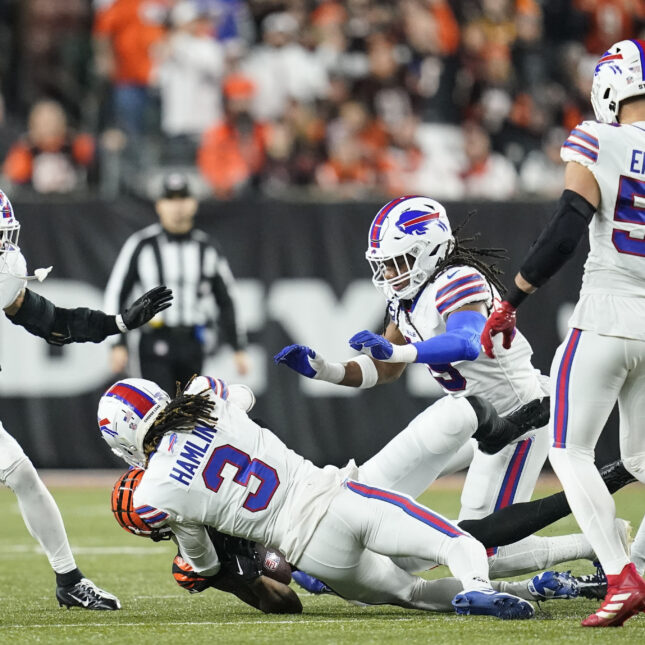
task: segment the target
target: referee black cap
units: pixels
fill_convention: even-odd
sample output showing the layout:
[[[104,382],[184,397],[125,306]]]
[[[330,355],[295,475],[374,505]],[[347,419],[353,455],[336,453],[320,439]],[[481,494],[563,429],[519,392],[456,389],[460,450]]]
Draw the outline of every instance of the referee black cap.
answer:
[[[178,172],[168,174],[164,177],[161,197],[166,199],[179,198],[183,198],[191,196],[190,184],[187,177],[183,174]]]

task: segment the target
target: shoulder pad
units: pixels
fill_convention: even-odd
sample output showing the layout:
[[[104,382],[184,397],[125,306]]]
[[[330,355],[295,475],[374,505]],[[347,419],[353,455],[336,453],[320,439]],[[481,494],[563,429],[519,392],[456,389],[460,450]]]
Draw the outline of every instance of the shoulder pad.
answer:
[[[564,162],[575,161],[587,167],[595,164],[598,158],[599,148],[599,129],[601,125],[593,121],[584,121],[573,129],[564,143],[561,149],[561,157]]]
[[[475,302],[492,302],[492,295],[490,286],[487,279],[476,269],[466,266],[449,267],[434,280],[435,292],[435,305],[439,313],[444,317],[455,310],[467,304]]]

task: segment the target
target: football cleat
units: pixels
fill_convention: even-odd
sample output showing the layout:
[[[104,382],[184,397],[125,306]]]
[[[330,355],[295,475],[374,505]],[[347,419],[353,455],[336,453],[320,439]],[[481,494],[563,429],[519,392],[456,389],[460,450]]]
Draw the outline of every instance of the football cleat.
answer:
[[[117,610],[122,607],[117,597],[97,587],[93,582],[86,578],[82,578],[80,581],[73,585],[65,586],[58,586],[56,589],[56,597],[61,607],[65,605],[68,609],[72,607],[78,607],[91,610]]]
[[[550,415],[550,398],[547,396],[541,399],[535,399],[523,405],[510,414],[505,417],[505,418],[515,424],[523,433],[533,429],[538,429],[548,424]]]
[[[579,596],[592,599],[600,600],[604,599],[607,593],[607,579],[603,569],[599,562],[595,560],[594,565],[597,573],[574,577],[578,587],[579,592]]]
[[[611,576],[613,582],[608,587],[606,596],[599,609],[581,622],[582,627],[617,627],[622,626],[624,622],[641,611],[645,611],[645,582],[635,569],[633,563],[628,563],[618,576]]]
[[[323,594],[334,593],[332,589],[323,582],[314,577],[299,570],[294,570],[291,574],[292,579],[300,586],[312,594]]]
[[[604,482],[611,494],[629,484],[637,481],[635,477],[625,468],[621,460],[618,460],[605,465],[598,470]]]
[[[533,607],[529,602],[510,594],[495,591],[491,589],[482,591],[478,590],[462,592],[456,595],[452,600],[452,604],[457,614],[464,615],[488,615],[507,620],[527,619],[533,617],[534,613]]]
[[[536,600],[540,601],[556,599],[569,599],[578,597],[580,593],[576,579],[568,572],[545,571],[533,577],[528,583],[528,590],[533,595]]]

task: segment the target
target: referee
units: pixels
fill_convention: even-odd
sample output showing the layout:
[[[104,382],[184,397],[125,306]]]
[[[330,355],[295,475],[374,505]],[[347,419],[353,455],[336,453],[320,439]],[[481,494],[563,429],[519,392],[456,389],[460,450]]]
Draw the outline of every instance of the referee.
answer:
[[[248,373],[248,358],[244,348],[247,340],[240,327],[231,293],[234,279],[227,261],[213,240],[204,232],[194,228],[194,219],[198,206],[196,198],[192,196],[187,178],[180,173],[171,173],[164,178],[162,194],[154,205],[160,221],[133,234],[125,243],[116,261],[106,288],[106,311],[120,311],[132,292],[141,288],[148,289],[158,284],[165,284],[173,290],[175,298],[173,307],[164,311],[143,327],[139,347],[140,376],[154,381],[172,395],[175,391],[177,381],[184,385],[194,373],[200,374],[206,352],[205,329],[218,321],[222,338],[232,346],[237,370],[240,375]],[[128,351],[124,336],[112,347],[111,368],[114,373],[124,373],[128,362]]]

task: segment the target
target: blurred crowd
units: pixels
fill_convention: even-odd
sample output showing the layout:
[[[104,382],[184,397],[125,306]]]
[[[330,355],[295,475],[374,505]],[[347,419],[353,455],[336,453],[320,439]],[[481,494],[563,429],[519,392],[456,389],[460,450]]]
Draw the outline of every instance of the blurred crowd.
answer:
[[[177,168],[191,175],[197,194],[224,200],[255,193],[277,198],[362,199],[421,192],[442,199],[505,199],[530,196],[550,199],[561,192],[563,170],[558,151],[569,129],[593,114],[588,101],[595,61],[614,41],[645,36],[645,1],[636,0],[208,0],[7,0],[0,4],[0,150],[4,180],[15,190],[51,195],[92,192],[108,198],[127,192],[153,197],[160,176]]]

